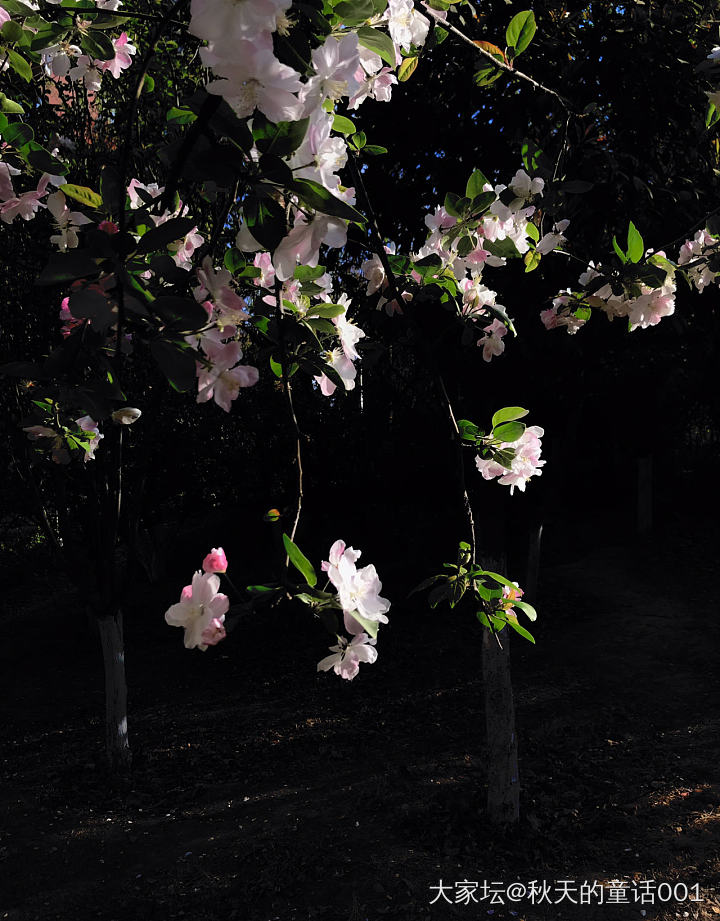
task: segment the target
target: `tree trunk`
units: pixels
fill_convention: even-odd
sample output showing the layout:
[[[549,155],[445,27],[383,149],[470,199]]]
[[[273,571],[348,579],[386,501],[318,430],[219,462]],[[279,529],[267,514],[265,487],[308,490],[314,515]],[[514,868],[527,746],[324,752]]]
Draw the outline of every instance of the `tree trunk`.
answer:
[[[517,823],[519,819],[519,791],[517,739],[515,729],[515,714],[510,672],[509,643],[510,628],[506,627],[494,636],[488,628],[483,631],[482,659],[487,738],[487,759],[488,781],[487,807],[488,817],[493,824],[507,826]]]
[[[101,618],[97,621],[103,655],[105,674],[106,708],[106,753],[111,771],[115,774],[124,774],[130,769],[131,755],[128,738],[127,715],[127,690],[125,670],[122,611],[118,610],[115,616]]]

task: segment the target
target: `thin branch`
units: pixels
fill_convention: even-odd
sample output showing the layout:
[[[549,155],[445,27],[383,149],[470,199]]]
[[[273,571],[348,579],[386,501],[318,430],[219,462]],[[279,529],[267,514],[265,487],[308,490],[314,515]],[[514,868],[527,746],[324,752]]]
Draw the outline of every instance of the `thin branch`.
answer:
[[[438,371],[436,377],[442,393],[454,433],[454,439],[457,449],[458,466],[460,485],[462,492],[464,513],[470,530],[471,562],[476,563],[476,532],[472,508],[465,479],[464,455],[462,449],[462,441],[460,432],[442,374]]]
[[[556,98],[569,113],[578,114],[571,102],[556,91],[540,83],[528,75],[504,63],[483,48],[450,23],[442,19],[440,15],[429,6],[425,6],[426,12],[430,14],[440,27],[449,31],[458,38],[470,46],[479,54],[499,69],[518,79],[526,81],[536,88]]]

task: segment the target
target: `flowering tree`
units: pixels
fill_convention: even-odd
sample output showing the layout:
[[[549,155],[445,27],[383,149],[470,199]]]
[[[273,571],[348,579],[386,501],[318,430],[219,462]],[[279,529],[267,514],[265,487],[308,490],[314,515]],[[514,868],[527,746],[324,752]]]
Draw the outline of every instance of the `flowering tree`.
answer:
[[[464,461],[472,455],[472,474],[521,492],[542,470],[540,425],[525,426],[523,407],[496,408],[489,427],[458,417],[433,349],[423,340],[420,318],[429,311],[448,320],[446,337],[454,349],[470,349],[484,365],[501,360],[517,333],[502,276],[514,259],[527,276],[559,252],[579,263],[539,316],[546,329],[576,333],[597,313],[626,320],[630,331],[656,325],[672,313],[678,276],[701,291],[716,280],[718,240],[712,220],[655,252],[648,250],[634,222],[609,254],[573,255],[572,227],[556,189],[565,138],[554,164],[528,143],[503,177],[485,175],[477,164],[426,213],[421,245],[404,250],[392,244],[365,186],[385,149],[356,124],[373,103],[397,105],[398,84],[421,79],[424,55],[453,40],[476,56],[475,84],[493,87],[506,78],[530,84],[574,118],[573,103],[516,66],[537,34],[534,13],[523,10],[507,23],[501,44],[475,37],[462,15],[470,3],[352,0],[316,2],[200,0],[125,12],[118,0],[0,1],[5,89],[0,100],[0,218],[10,232],[33,220],[41,230],[46,254],[33,281],[58,310],[57,343],[44,360],[10,353],[1,371],[18,386],[18,420],[34,462],[29,469],[46,535],[76,568],[78,544],[95,576],[90,597],[102,637],[108,693],[108,752],[117,768],[129,763],[122,650],[123,534],[128,532],[123,489],[127,442],[145,423],[147,369],[162,373],[170,388],[227,413],[266,374],[277,379],[294,441],[295,505],[289,513],[266,515],[278,537],[277,580],[241,591],[250,607],[293,596],[327,627],[335,642],[316,667],[350,680],[377,658],[376,639],[390,609],[374,565],[356,566],[360,553],[336,539],[321,566],[328,583],[319,588],[316,570],[296,541],[304,499],[303,434],[296,410],[297,390],[333,401],[357,388],[359,362],[370,337],[357,321],[405,329],[432,375],[453,436],[464,521],[458,560],[432,580],[431,604],[472,600],[477,619],[493,635],[515,631],[534,642],[519,616],[536,617],[517,584],[480,561]],[[230,599],[218,590],[229,566],[223,550],[215,548],[166,614],[168,624],[183,627],[185,646],[204,650],[224,639]],[[92,499],[94,512],[84,524],[63,499],[49,516],[41,485],[46,477]],[[144,149],[150,95],[165,117],[158,139]],[[175,53],[190,61],[179,79],[172,66]],[[338,259],[352,245],[362,248],[360,259]],[[102,160],[92,154],[100,138],[105,142]],[[713,123],[716,99],[711,94],[708,121]]]

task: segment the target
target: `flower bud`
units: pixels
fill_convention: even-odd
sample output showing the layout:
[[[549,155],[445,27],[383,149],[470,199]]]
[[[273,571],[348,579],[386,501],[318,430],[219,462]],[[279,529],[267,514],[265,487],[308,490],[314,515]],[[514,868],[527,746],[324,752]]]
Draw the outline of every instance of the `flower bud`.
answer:
[[[224,573],[227,571],[228,563],[224,550],[221,548],[213,548],[211,552],[205,558],[202,565],[205,573]]]
[[[139,409],[131,407],[124,407],[112,413],[112,420],[116,423],[126,425],[130,425],[139,419],[142,413]]]

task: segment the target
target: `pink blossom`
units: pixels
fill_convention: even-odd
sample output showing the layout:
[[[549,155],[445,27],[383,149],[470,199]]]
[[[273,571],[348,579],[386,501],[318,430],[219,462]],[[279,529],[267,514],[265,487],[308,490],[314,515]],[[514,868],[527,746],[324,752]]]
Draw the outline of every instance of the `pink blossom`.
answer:
[[[338,637],[339,644],[328,648],[334,655],[328,656],[320,661],[317,666],[317,671],[328,671],[332,668],[336,674],[347,680],[352,680],[359,673],[359,666],[361,662],[374,663],[377,658],[377,651],[373,648],[377,640],[369,638],[365,633],[359,633],[353,637],[349,643],[344,637]]]
[[[541,439],[544,433],[543,429],[537,426],[529,426],[517,442],[509,443],[501,443],[500,449],[512,449],[515,455],[509,468],[492,459],[476,458],[476,464],[484,479],[488,480],[499,477],[498,482],[502,485],[509,485],[513,494],[515,486],[524,492],[526,483],[532,476],[542,474],[540,468],[545,464],[545,460],[540,460],[541,448]]]
[[[202,566],[205,573],[226,573],[228,566],[228,562],[223,548],[212,548],[211,552],[204,559]]]
[[[136,52],[136,47],[130,43],[127,33],[123,31],[119,37],[112,42],[115,50],[115,57],[110,61],[95,62],[100,71],[109,71],[115,79],[119,79],[121,72],[131,66],[132,62],[132,57]]]
[[[225,412],[230,412],[231,402],[239,395],[239,389],[254,385],[259,378],[258,369],[250,366],[237,364],[242,356],[241,348],[237,342],[231,342],[226,344],[204,341],[204,348],[210,363],[210,367],[198,366],[198,391],[197,402],[201,403],[213,399]]]
[[[85,442],[83,446],[85,451],[84,462],[95,459],[95,452],[100,442],[104,437],[99,431],[98,424],[88,415],[75,420],[75,424],[79,426],[82,431],[92,436],[89,441]]]
[[[253,262],[254,266],[261,269],[261,275],[253,279],[253,283],[258,286],[271,289],[274,283],[275,277],[275,271],[272,263],[271,254],[267,252],[256,253]]]
[[[493,356],[500,356],[506,347],[502,339],[507,333],[507,327],[500,320],[496,319],[490,325],[484,328],[485,336],[478,341],[477,345],[483,349],[483,358],[485,362],[490,362]]]
[[[201,639],[204,645],[217,645],[220,641],[226,637],[226,631],[224,625],[225,616],[222,615],[218,618],[213,618],[210,624],[202,630]]]
[[[191,258],[195,250],[199,248],[205,241],[204,237],[197,232],[197,227],[195,227],[183,238],[168,245],[168,249],[173,254],[172,257],[177,266],[187,271],[191,270],[192,266]]]
[[[345,245],[347,237],[347,222],[325,215],[317,214],[308,222],[303,214],[299,213],[295,217],[294,225],[291,231],[280,243],[274,253],[274,262],[277,279],[284,281],[292,278],[297,264],[314,266],[318,264],[320,246],[324,243],[332,248],[340,248]]]
[[[31,220],[40,208],[46,207],[41,200],[46,194],[49,177],[45,173],[41,179],[36,190],[23,193],[19,196],[5,201],[0,207],[0,219],[6,223],[12,223],[17,215],[27,221]]]
[[[198,648],[203,652],[209,644],[203,633],[208,628],[213,628],[213,622],[216,618],[221,624],[229,607],[229,600],[227,596],[218,592],[220,581],[218,575],[196,572],[193,577],[191,586],[186,586],[182,592],[180,602],[170,607],[165,614],[165,620],[169,625],[183,627],[184,631],[184,644],[186,648]],[[218,628],[215,628],[216,643],[221,637],[217,636]]]
[[[204,48],[199,51],[204,64],[219,78],[207,85],[208,92],[223,96],[240,118],[249,117],[257,108],[273,122],[297,120],[300,116],[301,105],[296,94],[304,87],[297,72],[274,57],[271,41],[269,45],[262,41],[243,40],[236,41],[231,58],[221,58],[212,49]]]
[[[336,541],[331,548],[328,561],[322,563],[322,569],[327,572],[329,579],[338,591],[338,596],[344,612],[351,615],[355,612],[367,620],[380,623],[389,623],[386,614],[390,607],[390,602],[379,595],[382,585],[373,564],[358,570],[355,564],[361,553],[346,547],[343,541]]]

